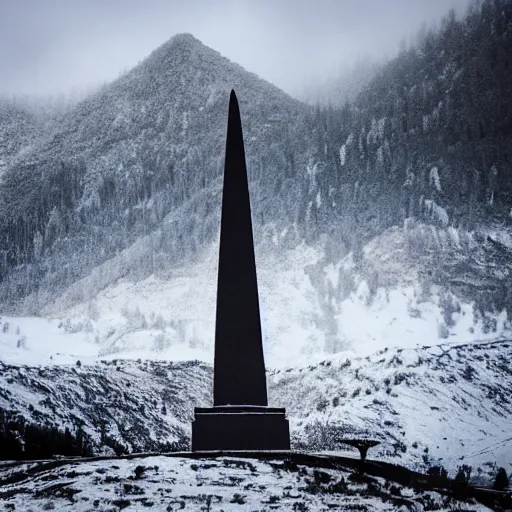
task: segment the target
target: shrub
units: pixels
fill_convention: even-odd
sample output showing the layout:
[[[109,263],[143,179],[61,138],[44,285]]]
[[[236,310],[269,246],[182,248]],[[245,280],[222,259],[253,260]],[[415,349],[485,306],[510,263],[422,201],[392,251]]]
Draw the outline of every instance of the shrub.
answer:
[[[102,438],[102,443],[106,446],[111,448],[117,456],[123,455],[128,453],[128,451],[127,447],[117,440],[111,436],[107,434]]]
[[[112,501],[112,504],[116,506],[121,510],[129,506],[130,506],[131,502],[130,500],[124,498],[120,498]]]
[[[243,504],[245,504],[245,497],[247,497],[237,493],[235,493],[233,497],[230,501],[230,503]]]
[[[319,485],[322,484],[328,484],[332,479],[331,475],[322,471],[314,470],[313,475],[315,483]]]
[[[389,493],[394,496],[401,496],[401,490],[398,486],[392,485],[391,485],[389,489]]]
[[[407,446],[402,441],[398,441],[394,443],[393,442],[394,451],[395,449],[395,454],[398,454],[398,452],[405,453],[406,453],[407,449]]]
[[[146,467],[141,465],[139,465],[134,469],[135,477],[136,479],[140,479],[144,473],[146,469]]]
[[[464,485],[468,485],[472,470],[472,467],[467,465],[463,465],[458,467],[458,470],[455,479],[456,482]]]
[[[323,411],[327,408],[328,404],[328,401],[325,399],[323,398],[319,400],[316,407],[317,411]]]
[[[447,478],[448,474],[446,470],[443,466],[433,466],[428,469],[428,475],[436,477]]]

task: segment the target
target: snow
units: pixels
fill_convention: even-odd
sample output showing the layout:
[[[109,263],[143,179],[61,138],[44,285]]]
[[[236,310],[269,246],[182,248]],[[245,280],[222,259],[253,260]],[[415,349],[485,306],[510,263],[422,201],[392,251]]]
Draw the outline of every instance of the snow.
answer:
[[[321,198],[321,194],[318,190],[315,200],[316,207],[317,209],[321,207],[322,202]]]
[[[496,467],[502,466],[511,472],[512,440],[510,429],[510,401],[512,386],[506,364],[510,357],[511,343],[503,343],[458,345],[451,343],[432,347],[381,351],[366,357],[345,357],[338,354],[318,364],[312,363],[309,367],[274,371],[272,375],[271,400],[287,407],[293,439],[299,440],[307,445],[316,439],[308,437],[306,425],[324,424],[327,432],[339,426],[344,430],[348,429],[360,437],[365,431],[381,440],[381,444],[369,453],[372,458],[401,464],[424,472],[429,465],[442,464],[454,477],[458,466],[468,464],[472,466],[476,478],[478,468],[484,471],[487,464],[491,469],[488,480],[495,476]],[[396,450],[393,445],[399,441],[404,445],[405,451]],[[329,442],[336,444],[336,434]]]
[[[432,167],[429,174],[429,183],[434,186],[437,191],[440,192],[442,191],[440,181],[439,172],[437,167]]]
[[[406,237],[430,235],[437,245],[461,247],[460,234],[453,228],[435,230],[432,226],[402,230],[394,228],[366,246],[363,252],[366,269],[356,269],[350,255],[334,263],[326,261],[323,245],[311,246],[302,243],[291,249],[282,250],[280,244],[285,232],[274,230],[272,247],[256,247],[256,255],[265,359],[268,367],[303,366],[332,354],[348,352],[366,356],[385,347],[411,348],[450,341],[465,342],[506,338],[512,335],[509,319],[505,311],[489,313],[483,319],[475,310],[472,302],[455,296],[440,286],[425,286],[420,283],[419,270],[406,254]],[[213,359],[216,289],[217,250],[214,243],[199,261],[173,270],[164,276],[153,275],[137,282],[122,277],[108,286],[109,262],[73,287],[71,295],[64,293],[44,312],[45,318],[23,317],[3,317],[2,322],[11,325],[6,333],[0,327],[0,345],[4,362],[25,364],[55,364],[111,358],[182,360],[197,359],[211,363]],[[99,281],[105,284],[96,295],[89,293]],[[447,301],[454,305],[453,311],[446,312]],[[496,325],[489,331],[489,319]]]
[[[160,510],[235,510],[244,511],[277,509],[285,511],[308,510],[326,510],[333,508],[385,511],[410,510],[421,510],[428,504],[435,503],[438,511],[454,510],[463,504],[433,491],[418,491],[395,484],[399,496],[394,495],[384,479],[369,476],[359,478],[348,468],[326,469],[285,462],[281,460],[264,460],[228,457],[188,458],[179,455],[174,457],[158,456],[140,456],[133,459],[114,459],[86,461],[66,461],[63,465],[49,470],[42,464],[23,464],[19,466],[0,468],[0,476],[9,475],[20,477],[20,481],[2,486],[6,493],[5,503],[17,510],[44,510],[55,509],[64,511],[117,510],[135,511],[150,508]],[[485,512],[488,508],[471,500],[464,504],[464,510]],[[34,476],[21,473],[30,468]],[[341,489],[332,488],[333,484],[341,485]],[[320,482],[318,476],[326,482]]]
[[[424,202],[427,215],[436,220],[442,225],[440,226],[447,227],[449,224],[449,218],[448,214],[444,208],[440,206],[433,200],[428,199],[424,201]]]
[[[343,166],[345,165],[346,160],[347,144],[342,144],[339,151],[340,163],[340,165]]]
[[[62,321],[31,317],[9,317],[1,316],[0,321],[0,352],[2,361],[11,364],[41,365],[48,364],[67,364],[74,363],[79,359],[91,361],[95,360],[98,352],[98,346],[94,341],[94,333],[84,330],[74,333],[65,331]]]

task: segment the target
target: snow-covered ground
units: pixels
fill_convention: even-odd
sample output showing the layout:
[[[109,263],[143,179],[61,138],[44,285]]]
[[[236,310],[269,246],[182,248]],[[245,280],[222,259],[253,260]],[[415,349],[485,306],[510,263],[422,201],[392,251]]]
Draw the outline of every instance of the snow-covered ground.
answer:
[[[512,412],[512,370],[509,363],[512,353],[512,342],[495,342],[460,346],[452,344],[414,349],[392,349],[379,352],[367,357],[350,359],[339,356],[308,367],[277,370],[271,374],[270,400],[277,405],[285,405],[290,419],[290,428],[296,445],[339,448],[338,438],[366,435],[379,439],[381,444],[369,452],[378,460],[385,460],[422,471],[433,465],[443,465],[454,478],[458,466],[465,464],[473,466],[473,477],[491,480],[499,465],[512,472],[512,433],[510,427]]]
[[[263,460],[225,457],[205,459],[191,459],[180,457],[150,456],[131,460],[120,459],[70,463],[53,469],[38,468],[33,464],[12,468],[0,466],[0,498],[9,510],[113,511],[117,510],[138,511],[148,508],[165,511],[179,510],[238,511],[269,510],[297,511],[338,509],[345,510],[378,511],[432,510],[447,511],[460,510],[484,512],[490,509],[472,500],[460,502],[433,491],[417,491],[376,477],[359,476],[349,469],[322,469],[276,460]],[[24,471],[20,481],[1,485],[6,477],[19,475]]]
[[[51,320],[43,318],[31,317],[9,317],[1,316],[0,321],[0,361],[11,364],[41,365],[54,364],[69,364],[81,360],[85,362],[91,362],[97,360],[98,346],[95,342],[92,333],[85,331],[79,331],[74,333],[66,331],[61,321],[56,319]]]
[[[9,317],[1,316],[0,321],[0,361],[10,364],[35,365],[48,365],[73,364],[79,361],[83,363],[90,364],[104,360],[109,360],[122,358],[133,359],[148,359],[176,361],[195,360],[207,360],[211,357],[203,350],[191,347],[187,342],[178,342],[164,352],[156,351],[151,343],[158,334],[150,330],[138,330],[130,339],[134,343],[126,350],[114,350],[106,349],[105,344],[101,344],[98,338],[98,331],[94,331],[88,326],[72,324],[66,320],[31,317]],[[138,337],[140,344],[135,344]]]
[[[419,276],[429,266],[407,253],[407,231],[393,228],[363,248],[364,265],[355,265],[352,255],[333,261],[326,257],[325,247],[300,245],[280,251],[256,249],[264,341],[271,405],[287,407],[294,444],[315,445],[317,450],[340,449],[332,440],[332,426],[358,433],[383,434],[382,443],[374,455],[421,470],[440,463],[453,475],[462,463],[474,466],[473,476],[491,481],[499,465],[512,470],[510,346],[510,324],[506,312],[483,313],[448,287],[424,285]],[[100,419],[111,421],[111,433],[130,450],[158,441],[187,442],[194,405],[207,406],[211,397],[211,367],[204,365],[168,362],[194,360],[212,363],[215,314],[217,251],[214,245],[199,262],[169,271],[168,276],[152,276],[139,281],[119,278],[92,295],[94,275],[76,284],[41,312],[44,318],[0,317],[0,363],[4,369],[0,379],[0,390],[4,390],[2,407],[17,411],[30,420],[43,417],[54,424],[72,426],[77,417],[84,421],[86,430],[97,440]],[[437,232],[420,225],[418,233],[430,244],[423,231],[433,233],[433,244],[442,242],[459,248],[454,257],[464,257],[461,247],[469,244],[457,233]],[[125,425],[136,422],[140,432],[132,439]],[[96,399],[107,388],[116,403]],[[170,413],[162,417],[163,404]]]
[[[484,319],[471,301],[456,296],[450,289],[421,283],[419,265],[406,255],[405,231],[393,228],[366,246],[364,268],[355,266],[351,255],[333,263],[327,260],[323,246],[310,247],[304,244],[283,251],[256,249],[266,365],[270,368],[306,365],[334,354],[365,356],[387,347],[412,348],[449,342],[465,342],[502,339],[512,336],[512,330],[506,312],[489,312]],[[46,319],[3,317],[1,321],[10,327],[0,329],[0,347],[3,361],[23,364],[71,362],[77,359],[91,361],[108,357],[176,360],[197,359],[212,363],[213,357],[216,289],[217,249],[215,243],[199,262],[171,270],[167,276],[151,276],[143,280],[133,281],[123,278],[114,281],[89,299],[79,299],[89,296],[97,273],[106,273],[102,269],[72,286],[41,313]],[[456,233],[450,237],[458,243]]]
[[[509,474],[512,470],[512,438],[510,432],[510,418],[512,414],[512,374],[509,361],[512,357],[512,341],[463,345],[448,344],[416,349],[389,349],[364,357],[334,356],[308,366],[268,371],[269,405],[287,407],[293,448],[319,451],[344,449],[340,438],[367,436],[380,440],[381,444],[369,452],[372,458],[399,464],[423,472],[433,465],[443,465],[453,478],[459,465],[467,464],[473,467],[472,478],[488,485],[494,479],[498,467],[504,466]],[[116,360],[90,365],[11,366],[0,363],[0,408],[16,412],[32,422],[36,421],[74,429],[78,420],[96,444],[96,453],[104,453],[99,431],[103,428],[130,452],[155,449],[155,443],[174,442],[184,449],[188,447],[194,406],[210,406],[212,401],[212,372],[210,366],[200,362],[181,362]]]
[[[105,437],[115,440],[125,453],[171,449],[171,445],[183,449],[188,448],[194,406],[211,406],[211,369],[200,362],[173,362],[105,360],[99,364],[87,365],[11,366],[0,362],[0,410],[7,411],[7,417],[23,417],[27,422],[54,426],[62,430],[67,426],[74,432],[79,423],[95,445],[95,454],[113,454],[112,445]]]

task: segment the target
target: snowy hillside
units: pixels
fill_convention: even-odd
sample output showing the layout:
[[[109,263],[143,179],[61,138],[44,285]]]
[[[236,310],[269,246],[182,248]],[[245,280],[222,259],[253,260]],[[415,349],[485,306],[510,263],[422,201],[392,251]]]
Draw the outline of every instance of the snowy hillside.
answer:
[[[448,344],[416,349],[385,349],[364,358],[337,357],[306,368],[279,370],[272,373],[271,400],[286,404],[296,445],[313,446],[325,449],[340,449],[339,436],[347,431],[359,435],[367,434],[382,439],[382,444],[373,450],[372,457],[390,461],[423,471],[431,465],[443,465],[453,477],[458,466],[464,464],[473,466],[473,476],[489,479],[497,466],[503,466],[512,472],[512,438],[510,428],[510,418],[512,414],[512,369],[509,362],[512,355],[512,341],[463,345]]]
[[[353,469],[337,465],[336,469],[322,467],[317,464],[303,464],[280,458],[266,460],[226,457],[200,458],[149,456],[130,459],[100,460],[83,462],[75,461],[62,464],[43,463],[0,466],[0,496],[8,510],[68,510],[73,511],[112,510],[140,511],[147,508],[161,510],[251,511],[256,510],[311,511],[334,509],[368,511],[390,511],[432,510],[447,511],[459,510],[484,512],[492,510],[471,499],[458,500],[444,493],[413,489],[379,477],[358,475]]]
[[[391,228],[369,242],[358,255],[350,253],[342,258],[333,253],[330,240],[311,245],[295,242],[289,231],[260,233],[256,254],[266,362],[269,368],[308,364],[342,351],[364,356],[385,348],[411,348],[440,343],[504,339],[512,336],[510,321],[504,304],[508,292],[503,277],[511,272],[505,231],[487,231],[499,241],[479,242],[483,234],[410,223],[403,228]],[[217,240],[194,261],[141,278],[137,276],[137,264],[157,242],[157,235],[143,239],[95,269],[90,275],[69,287],[65,292],[50,299],[48,290],[42,290],[47,306],[39,312],[48,319],[5,317],[9,325],[0,330],[2,360],[15,363],[51,363],[50,356],[56,361],[73,362],[78,358],[88,361],[104,356],[174,360],[197,359],[212,363],[215,314],[217,258]],[[63,359],[68,347],[73,347],[69,358]]]
[[[105,360],[97,365],[60,365],[31,367],[6,365],[0,362],[0,407],[12,420],[20,416],[32,422],[58,427],[62,430],[67,427],[74,432],[80,425],[92,442],[96,453],[114,454],[112,449],[124,453],[179,448],[188,450],[193,407],[211,405],[211,373],[209,368],[197,362],[167,363],[145,361],[133,362]]]
[[[383,444],[369,452],[372,458],[396,463],[421,471],[435,465],[443,465],[453,478],[459,465],[466,464],[473,466],[473,478],[488,484],[500,465],[512,471],[512,439],[510,433],[510,416],[512,412],[512,373],[509,362],[512,355],[512,341],[462,345],[450,344],[414,349],[385,349],[365,357],[354,357],[349,353],[339,354],[323,361],[298,368],[279,369],[269,372],[269,399],[272,406],[286,406],[290,424],[293,447],[319,451],[346,450],[339,442],[340,436],[363,435],[377,436]],[[211,405],[211,366],[196,362],[129,361],[110,359],[95,365],[14,366],[0,363],[0,408],[24,416],[27,420],[74,428],[80,423],[96,445],[95,450],[100,453],[110,444],[104,442],[101,432],[116,440],[128,451],[150,450],[168,442],[180,447],[188,446],[194,406]]]

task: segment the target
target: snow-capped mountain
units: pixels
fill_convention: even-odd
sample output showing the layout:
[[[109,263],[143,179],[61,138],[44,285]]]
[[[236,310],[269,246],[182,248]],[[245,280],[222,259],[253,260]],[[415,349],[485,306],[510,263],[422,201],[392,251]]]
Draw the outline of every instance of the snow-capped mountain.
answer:
[[[130,71],[71,108],[51,131],[41,130],[36,142],[25,148],[4,171],[0,191],[0,303],[5,314],[27,316],[42,315],[96,340],[100,352],[166,351],[174,342],[211,354],[216,242],[218,234],[227,95],[233,86],[240,97],[251,192],[258,269],[270,367],[289,363],[314,353],[329,354],[352,346],[369,352],[391,345],[414,346],[445,340],[497,339],[510,336],[511,230],[505,168],[507,135],[499,127],[508,103],[487,102],[482,113],[456,102],[468,92],[461,76],[479,71],[487,78],[489,63],[479,45],[483,37],[496,49],[509,45],[508,2],[501,12],[485,1],[481,13],[474,11],[462,22],[448,18],[441,31],[383,67],[352,104],[341,109],[314,109],[294,99],[185,34],[175,36]],[[475,91],[492,90],[501,98],[506,57],[496,50],[495,82],[474,82]],[[457,125],[461,111],[466,112],[467,130]],[[472,172],[462,169],[472,153]],[[435,52],[449,43],[452,53]],[[467,47],[479,50],[468,61]]]
[[[296,100],[185,34],[175,36],[132,70],[62,113],[57,124],[36,125],[30,114],[12,106],[0,111],[0,412],[32,422],[84,429],[100,452],[184,447],[188,439],[193,406],[210,403],[221,182],[228,92],[235,87],[240,101],[250,185],[265,353],[272,403],[287,407],[295,446],[339,451],[339,430],[382,435],[374,456],[421,470],[441,464],[453,475],[459,465],[468,463],[487,484],[500,464],[510,472],[510,350],[512,299],[512,239],[510,161],[511,113],[509,70],[512,40],[512,1],[484,2],[460,22],[449,17],[438,32],[382,67],[352,103],[340,108],[313,108]]]

